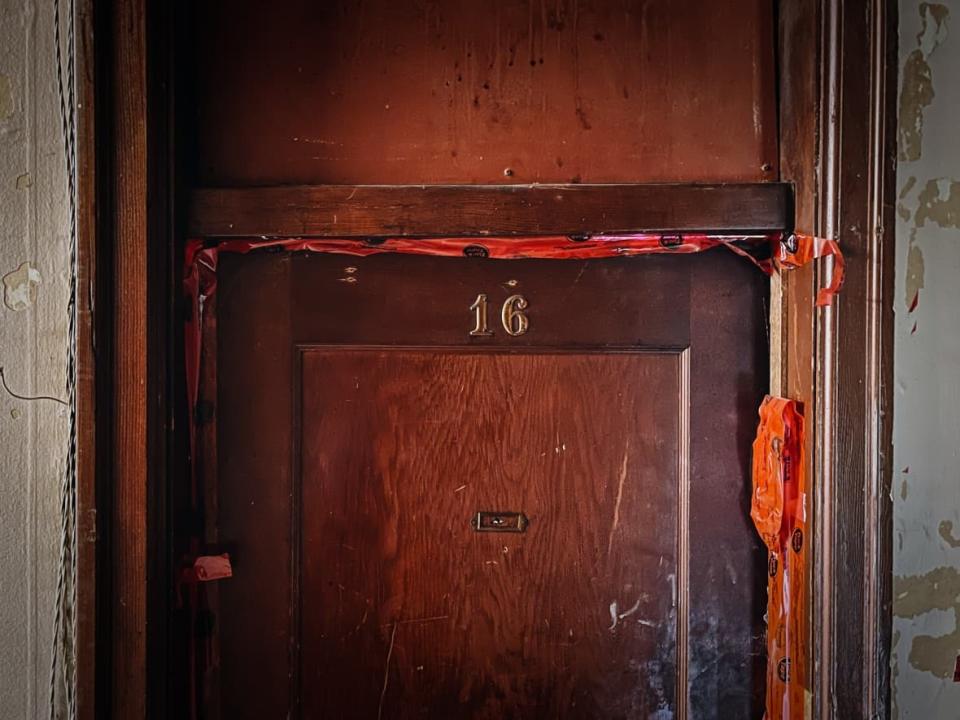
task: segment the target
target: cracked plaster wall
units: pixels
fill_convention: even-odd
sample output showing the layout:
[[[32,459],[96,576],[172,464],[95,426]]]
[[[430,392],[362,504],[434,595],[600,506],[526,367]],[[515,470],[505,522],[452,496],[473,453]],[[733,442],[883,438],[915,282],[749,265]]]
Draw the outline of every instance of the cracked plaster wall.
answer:
[[[960,719],[960,682],[954,682],[960,648],[960,143],[957,138],[960,119],[960,0],[935,3],[900,0],[900,79],[898,133],[898,195],[896,239],[894,461],[894,559],[893,718],[932,720]]]
[[[52,3],[27,0],[0,0],[0,281],[0,361],[6,381],[16,393],[64,396],[67,344],[68,256],[66,179],[56,86]],[[0,717],[12,720],[46,718],[52,643],[52,625],[59,537],[58,488],[64,467],[67,425],[66,407],[50,401],[24,402],[0,390]]]

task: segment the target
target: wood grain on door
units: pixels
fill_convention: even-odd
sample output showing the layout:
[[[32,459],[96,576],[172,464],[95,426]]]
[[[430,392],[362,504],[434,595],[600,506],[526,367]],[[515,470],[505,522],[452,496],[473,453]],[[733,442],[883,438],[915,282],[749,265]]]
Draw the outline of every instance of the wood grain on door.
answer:
[[[760,707],[762,684],[764,555],[747,519],[749,451],[755,413],[765,382],[762,274],[731,254],[580,261],[454,259],[387,255],[364,258],[277,253],[222,256],[218,289],[218,444],[217,535],[234,553],[235,576],[219,588],[219,701],[224,717],[382,718],[435,717],[748,717]],[[484,512],[525,515],[524,532],[477,532],[470,522]],[[525,299],[526,332],[511,336],[501,323],[501,304],[517,294]],[[477,293],[487,294],[490,335],[473,335]]]
[[[305,717],[374,717],[383,709],[389,716],[462,717],[511,716],[520,708],[536,708],[544,716],[643,717],[675,706],[678,547],[680,470],[687,460],[681,441],[683,353],[488,353],[423,350],[322,349],[302,349],[298,395],[302,403],[300,432],[300,665],[302,706]],[[477,533],[470,523],[477,511],[524,512],[530,524],[524,533]]]

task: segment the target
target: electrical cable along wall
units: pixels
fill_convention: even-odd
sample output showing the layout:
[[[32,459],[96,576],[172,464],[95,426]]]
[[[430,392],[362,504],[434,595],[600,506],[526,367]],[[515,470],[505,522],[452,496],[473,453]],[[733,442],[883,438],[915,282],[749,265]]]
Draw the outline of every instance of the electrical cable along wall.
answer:
[[[74,5],[68,0],[38,3],[15,0],[3,4],[0,40],[3,51],[0,78],[0,254],[3,300],[0,310],[0,462],[5,480],[0,488],[0,518],[4,549],[0,556],[0,622],[6,630],[0,652],[0,706],[5,717],[75,718],[76,540],[76,383],[77,291],[75,58]]]

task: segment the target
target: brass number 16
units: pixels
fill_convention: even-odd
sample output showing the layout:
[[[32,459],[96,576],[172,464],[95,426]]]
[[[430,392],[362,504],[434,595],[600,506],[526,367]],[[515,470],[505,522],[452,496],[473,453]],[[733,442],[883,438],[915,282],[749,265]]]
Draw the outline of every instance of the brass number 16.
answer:
[[[519,336],[526,333],[530,322],[524,311],[528,306],[527,300],[521,295],[512,295],[504,301],[501,311],[501,320],[505,331],[512,336]],[[475,313],[475,328],[469,332],[469,336],[492,336],[493,332],[488,328],[488,302],[486,294],[480,293],[469,309]]]

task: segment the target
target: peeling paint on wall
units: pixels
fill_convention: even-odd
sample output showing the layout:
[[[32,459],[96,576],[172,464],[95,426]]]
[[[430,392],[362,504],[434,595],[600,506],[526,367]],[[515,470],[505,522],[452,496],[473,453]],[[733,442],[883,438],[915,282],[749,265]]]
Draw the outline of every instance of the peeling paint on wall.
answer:
[[[907,258],[905,284],[905,302],[910,312],[916,309],[919,302],[919,291],[924,285],[925,268],[922,250],[915,242],[913,235],[911,235]]]
[[[935,48],[943,42],[947,33],[947,27],[946,23],[950,11],[946,4],[921,2],[919,8],[921,23],[921,29],[917,36],[918,43],[928,56]],[[927,32],[930,27],[930,20],[934,22],[932,35]]]
[[[932,610],[952,610],[960,599],[960,571],[951,567],[941,567],[924,574],[915,576],[897,576],[894,580],[894,615],[903,618],[912,618]]]
[[[900,98],[899,121],[899,132],[900,138],[898,154],[900,160],[917,160],[921,156],[923,129],[923,111],[932,101],[935,95],[929,66],[921,50],[916,48],[911,54],[902,72],[902,88]]]
[[[929,180],[920,193],[914,221],[916,227],[922,227],[928,222],[932,222],[943,228],[957,228],[960,221],[960,182],[947,178],[935,178]]]
[[[16,311],[22,311],[34,305],[36,301],[38,287],[42,280],[40,272],[28,262],[24,262],[15,270],[2,277],[4,288],[4,302],[9,309]]]
[[[954,608],[955,630],[948,635],[938,636],[919,635],[915,636],[909,658],[910,664],[918,670],[930,673],[941,679],[949,679],[953,677],[957,649],[960,645],[960,608]]]
[[[913,637],[909,657],[910,666],[922,672],[928,672],[939,678],[952,678],[956,658],[960,644],[960,571],[951,567],[942,567],[919,576],[897,577],[894,584],[894,615],[903,618],[913,618],[936,610],[951,611],[954,617],[954,626],[951,632],[939,635],[918,634]]]
[[[903,221],[908,222],[911,216],[911,209],[903,202],[915,185],[916,183],[916,177],[910,176],[905,182],[899,194],[899,201],[897,205],[897,210],[898,214]]]
[[[14,113],[15,109],[15,105],[11,81],[8,75],[0,74],[0,120],[10,118]]]
[[[899,143],[898,154],[900,160],[917,160],[921,156],[925,108],[931,104],[935,96],[930,66],[928,61],[930,56],[944,40],[947,34],[948,9],[944,4],[920,3],[921,31],[916,35],[917,47],[909,55],[902,69],[899,111]]]
[[[956,141],[957,117],[960,113],[960,84],[955,80],[960,61],[960,36],[949,32],[951,19],[960,14],[960,0],[931,3],[902,0],[899,4],[900,42],[899,148],[896,250],[894,353],[894,464],[901,469],[899,492],[894,494],[894,611],[891,656],[892,718],[906,720],[957,720],[960,706],[960,683],[952,682],[960,645],[960,436],[960,245],[960,145]]]
[[[945,520],[939,524],[938,530],[940,535],[948,546],[955,549],[960,547],[960,538],[954,537],[953,534],[953,521]],[[960,647],[958,647],[958,653],[960,653]]]

